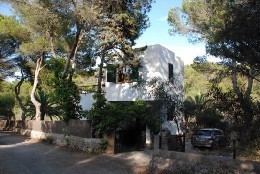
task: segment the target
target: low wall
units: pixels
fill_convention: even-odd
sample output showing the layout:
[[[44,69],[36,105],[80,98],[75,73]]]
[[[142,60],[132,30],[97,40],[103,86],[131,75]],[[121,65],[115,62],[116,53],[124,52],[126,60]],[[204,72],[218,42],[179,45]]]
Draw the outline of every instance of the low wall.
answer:
[[[153,174],[162,174],[166,173],[171,174],[169,173],[179,174],[183,173],[188,174],[209,174],[207,173],[214,174],[241,174],[248,173],[253,174],[260,173],[260,163],[251,161],[247,161],[235,160],[229,157],[224,157],[216,156],[204,155],[189,153],[176,152],[170,151],[159,150],[154,152],[152,159],[149,165],[149,171],[146,173]]]
[[[63,134],[51,133],[47,133],[39,131],[32,130],[26,129],[21,129],[19,130],[21,135],[25,135],[35,139],[41,139],[51,144],[59,145],[60,146],[64,146],[75,149],[83,151],[91,151],[95,149],[98,149],[100,146],[101,139],[97,138],[84,138],[76,136]]]
[[[91,151],[94,149],[98,149],[100,145],[101,140],[98,138],[92,138],[92,132],[90,124],[85,120],[70,120],[67,125],[64,121],[45,121],[25,120],[25,128],[21,130],[21,121],[13,121],[9,126],[9,130],[13,130],[29,137],[37,139],[42,139],[47,142],[61,146],[66,146],[71,148],[78,149],[84,151]],[[7,124],[7,120],[0,120],[0,130],[5,130]]]
[[[90,124],[85,120],[69,120],[68,124],[62,121],[40,121],[30,120],[26,120],[25,123],[25,129],[37,131],[41,132],[50,133],[63,134],[76,136],[84,138],[91,138],[92,136],[92,132]],[[7,123],[7,120],[0,120],[0,130],[12,130],[15,128],[21,128],[21,122],[20,120],[16,121],[10,121],[10,123]]]
[[[62,121],[40,121],[30,120],[25,122],[25,128],[31,130],[42,132],[49,133],[63,134],[76,136],[84,138],[91,138],[92,136],[92,132],[90,124],[85,120],[69,120],[68,124]]]

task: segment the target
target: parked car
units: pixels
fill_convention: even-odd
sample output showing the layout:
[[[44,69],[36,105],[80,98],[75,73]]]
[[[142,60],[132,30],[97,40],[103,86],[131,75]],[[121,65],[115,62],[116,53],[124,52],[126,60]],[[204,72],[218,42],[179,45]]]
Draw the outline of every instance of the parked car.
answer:
[[[215,128],[202,128],[204,129],[199,129],[195,130],[191,138],[191,144],[195,147],[208,147],[213,148],[222,147],[226,146],[226,138],[222,130]]]

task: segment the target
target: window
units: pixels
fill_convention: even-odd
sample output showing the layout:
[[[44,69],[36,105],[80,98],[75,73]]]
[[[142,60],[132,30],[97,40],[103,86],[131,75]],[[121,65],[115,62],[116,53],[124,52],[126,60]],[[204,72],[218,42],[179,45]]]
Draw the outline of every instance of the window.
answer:
[[[119,66],[121,67],[117,68],[117,82],[120,83],[128,82],[132,82],[131,77],[132,73],[132,69],[131,66],[127,65],[123,65],[125,66]]]
[[[138,67],[136,67],[132,65],[113,65],[111,64],[107,66],[107,82],[122,83],[128,83],[132,82],[137,81],[139,76]]]
[[[111,64],[108,64],[107,67],[107,82],[114,82],[115,84],[116,80],[116,66]]]
[[[169,63],[168,64],[169,76],[168,76],[170,81],[173,80],[173,64]]]
[[[173,118],[174,111],[173,113],[173,108],[168,108],[167,113],[167,121],[172,121],[174,117]]]

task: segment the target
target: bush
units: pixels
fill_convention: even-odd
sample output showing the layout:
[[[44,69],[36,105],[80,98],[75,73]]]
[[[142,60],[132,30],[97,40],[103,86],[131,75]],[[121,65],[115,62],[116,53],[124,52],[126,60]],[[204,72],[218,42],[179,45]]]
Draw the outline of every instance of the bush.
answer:
[[[12,111],[15,105],[15,97],[13,95],[6,93],[8,94],[1,94],[0,97],[0,115],[7,116],[5,117],[11,118],[13,115],[14,117],[14,115],[13,111]]]
[[[245,157],[251,160],[259,161],[260,163],[260,138],[259,138],[255,139],[256,140],[250,142],[247,146],[240,149],[240,153],[239,156],[241,157]]]

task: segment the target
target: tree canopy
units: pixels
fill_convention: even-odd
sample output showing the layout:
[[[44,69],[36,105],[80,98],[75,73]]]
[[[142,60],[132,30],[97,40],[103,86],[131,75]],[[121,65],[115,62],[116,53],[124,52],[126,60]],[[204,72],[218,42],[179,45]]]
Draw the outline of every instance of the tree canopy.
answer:
[[[110,1],[88,0],[84,1],[78,0],[71,1],[45,0],[34,1],[26,0],[3,0],[11,5],[14,11],[14,17],[2,17],[0,23],[1,27],[0,34],[4,34],[3,38],[5,42],[13,41],[8,45],[15,44],[20,46],[7,51],[9,57],[12,51],[16,56],[16,67],[20,69],[21,75],[15,89],[16,97],[23,112],[29,114],[31,118],[44,119],[45,114],[58,116],[65,121],[81,118],[82,114],[79,104],[79,90],[73,79],[75,73],[80,74],[91,71],[97,57],[101,57],[105,59],[101,63],[100,79],[102,78],[103,72],[102,68],[105,61],[114,56],[116,52],[120,51],[121,59],[125,61],[129,58],[133,58],[133,51],[132,47],[137,39],[149,25],[149,22],[147,14],[151,8],[152,0],[122,1]],[[31,82],[32,87],[30,96],[32,105],[20,97],[22,84],[27,81]],[[57,112],[52,112],[54,107]],[[33,112],[36,113],[32,117]]]
[[[206,43],[207,53],[222,58],[228,58],[236,60],[242,63],[245,63],[255,67],[259,67],[260,58],[259,57],[259,51],[260,45],[259,43],[260,37],[259,10],[260,6],[258,0],[244,0],[246,1],[226,0],[221,1],[215,0],[206,1],[204,0],[185,0],[181,9],[179,8],[174,8],[170,10],[168,17],[168,21],[171,27],[170,32],[172,34],[180,34],[189,36],[191,41],[205,41]]]

